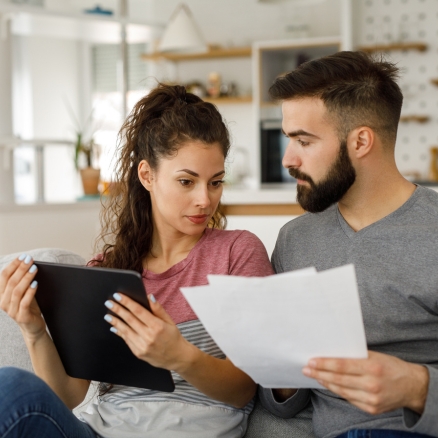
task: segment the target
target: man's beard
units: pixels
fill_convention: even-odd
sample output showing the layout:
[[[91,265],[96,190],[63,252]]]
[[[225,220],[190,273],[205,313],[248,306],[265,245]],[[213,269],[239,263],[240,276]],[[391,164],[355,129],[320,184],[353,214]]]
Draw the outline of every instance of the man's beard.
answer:
[[[317,184],[315,184],[311,177],[302,173],[298,169],[290,168],[289,171],[290,175],[295,178],[306,181],[310,184],[310,187],[301,185],[297,186],[297,200],[304,210],[313,213],[322,212],[342,198],[352,185],[356,178],[356,173],[348,154],[346,141],[340,142],[340,148],[338,156],[335,162],[329,170],[324,180]]]

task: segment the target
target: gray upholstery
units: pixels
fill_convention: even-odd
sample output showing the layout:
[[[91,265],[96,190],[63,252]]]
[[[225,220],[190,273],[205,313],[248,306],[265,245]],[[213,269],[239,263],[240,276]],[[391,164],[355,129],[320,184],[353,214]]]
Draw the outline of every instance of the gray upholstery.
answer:
[[[311,420],[312,410],[311,405],[292,419],[281,419],[266,411],[257,401],[255,407],[249,419],[248,428],[245,438],[265,438],[269,437],[288,438],[304,438],[313,437]],[[0,311],[0,366],[14,366],[33,371],[27,350],[18,327],[4,312]],[[26,253],[32,256],[34,260],[79,265],[85,264],[85,260],[80,256],[70,252],[59,249],[48,248],[27,251]],[[0,270],[11,261],[20,254],[13,254],[0,257]],[[96,394],[96,388],[92,385],[87,396],[88,401]],[[75,410],[76,415],[79,411],[86,409],[88,402],[85,402]]]

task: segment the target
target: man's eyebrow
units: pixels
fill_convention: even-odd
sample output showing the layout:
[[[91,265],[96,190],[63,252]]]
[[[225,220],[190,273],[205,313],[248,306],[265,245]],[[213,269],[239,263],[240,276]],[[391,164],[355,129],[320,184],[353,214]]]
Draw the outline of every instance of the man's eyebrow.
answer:
[[[200,177],[198,176],[200,175],[195,172],[188,169],[182,169],[177,171],[178,172],[185,172],[195,177]],[[211,178],[214,178],[225,173],[225,170],[223,170],[213,175]]]
[[[301,129],[300,130],[292,131],[286,134],[284,130],[282,129],[281,128],[282,133],[286,136],[290,138],[292,138],[300,136],[305,136],[319,139],[319,137],[314,134],[307,132]]]

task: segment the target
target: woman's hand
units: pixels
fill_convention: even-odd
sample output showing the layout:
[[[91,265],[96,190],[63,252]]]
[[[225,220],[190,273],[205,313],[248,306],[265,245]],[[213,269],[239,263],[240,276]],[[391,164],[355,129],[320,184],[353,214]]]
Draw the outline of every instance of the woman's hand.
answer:
[[[105,318],[112,326],[110,330],[123,338],[135,356],[157,367],[175,371],[179,373],[183,372],[190,362],[191,352],[195,347],[184,338],[171,318],[153,296],[149,294],[149,301],[153,314],[142,306],[123,294],[114,294],[115,301],[108,301],[104,304],[117,316],[106,314]]]
[[[30,338],[35,339],[46,333],[46,325],[42,316],[38,305],[35,299],[35,295],[37,288],[37,283],[34,279],[38,268],[33,264],[30,256],[24,254],[13,261],[2,270],[0,274],[0,308],[5,311],[8,315],[18,323],[24,335]]]

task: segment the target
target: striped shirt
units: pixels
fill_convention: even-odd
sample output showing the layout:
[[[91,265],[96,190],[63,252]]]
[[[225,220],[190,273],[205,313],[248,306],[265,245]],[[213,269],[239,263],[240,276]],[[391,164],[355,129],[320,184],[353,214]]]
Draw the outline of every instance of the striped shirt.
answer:
[[[247,418],[253,407],[253,400],[242,410],[209,398],[176,373],[172,372],[175,384],[175,391],[171,393],[115,385],[81,416],[102,437],[174,437],[176,433],[182,438],[227,437],[231,438],[244,436],[246,428]],[[228,231],[213,229],[206,229],[204,234],[186,258],[166,271],[158,274],[148,271],[142,274],[147,293],[152,293],[170,315],[185,338],[204,352],[221,359],[226,357],[202,325],[180,291],[180,287],[204,285],[208,283],[207,274],[250,276],[265,276],[273,273],[265,248],[256,236],[246,231]]]

